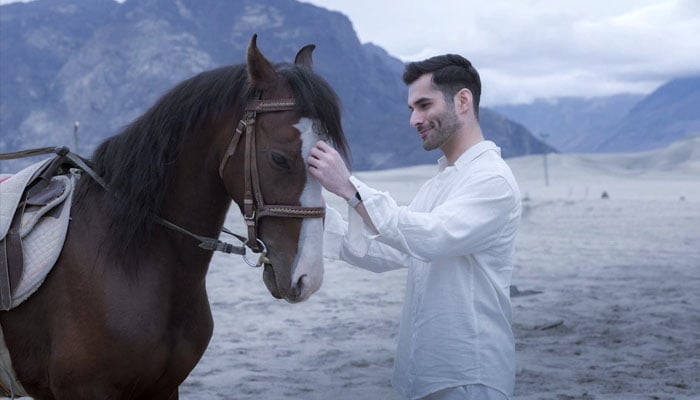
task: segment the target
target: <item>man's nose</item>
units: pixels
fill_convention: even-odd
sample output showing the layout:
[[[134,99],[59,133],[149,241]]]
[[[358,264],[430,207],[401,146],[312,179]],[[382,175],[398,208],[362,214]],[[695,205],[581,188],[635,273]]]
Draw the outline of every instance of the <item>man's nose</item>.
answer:
[[[411,126],[415,128],[423,123],[423,119],[422,114],[414,110],[411,114],[410,121],[409,121]]]

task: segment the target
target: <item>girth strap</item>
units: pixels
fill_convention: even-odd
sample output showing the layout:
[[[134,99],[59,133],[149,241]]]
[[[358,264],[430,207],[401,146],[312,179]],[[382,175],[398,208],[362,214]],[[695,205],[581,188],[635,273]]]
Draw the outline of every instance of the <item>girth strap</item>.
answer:
[[[25,205],[23,201],[13,216],[12,222],[5,238],[0,241],[0,309],[5,310],[12,308],[12,297],[18,285],[23,271],[24,259],[22,248],[22,239],[20,233],[22,216]]]

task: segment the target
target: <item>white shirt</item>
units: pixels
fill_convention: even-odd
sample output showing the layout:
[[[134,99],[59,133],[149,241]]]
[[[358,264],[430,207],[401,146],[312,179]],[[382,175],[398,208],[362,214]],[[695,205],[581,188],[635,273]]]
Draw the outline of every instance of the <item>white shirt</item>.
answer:
[[[511,322],[511,306],[509,294],[513,264],[514,241],[521,214],[521,201],[518,187],[510,169],[500,156],[500,149],[491,141],[482,141],[462,154],[453,166],[447,166],[444,157],[439,162],[439,173],[424,184],[408,207],[400,206],[387,194],[369,187],[353,176],[351,180],[361,195],[365,207],[379,234],[374,236],[353,208],[349,213],[349,223],[343,223],[338,212],[329,208],[326,221],[326,255],[335,256],[362,268],[377,272],[408,267],[407,283],[392,382],[396,390],[413,400],[448,387],[479,383],[496,389],[512,397],[515,378],[515,353]]]

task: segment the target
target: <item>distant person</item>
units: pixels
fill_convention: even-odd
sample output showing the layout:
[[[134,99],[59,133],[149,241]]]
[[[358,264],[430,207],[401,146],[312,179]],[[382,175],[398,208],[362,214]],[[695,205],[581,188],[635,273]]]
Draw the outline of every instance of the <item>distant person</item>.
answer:
[[[438,173],[423,185],[409,206],[399,206],[389,195],[368,186],[350,174],[343,160],[335,150],[322,141],[312,149],[308,160],[310,171],[327,190],[347,200],[349,204],[349,222],[344,222],[337,211],[329,208],[326,220],[326,250],[333,256],[365,269],[380,272],[401,268],[409,268],[392,383],[396,390],[409,399],[500,399],[511,399],[515,378],[515,352],[511,321],[510,285],[513,266],[514,242],[521,215],[521,200],[519,190],[511,171],[500,155],[500,150],[494,143],[484,140],[479,121],[480,77],[471,63],[461,56],[448,54],[408,64],[402,77],[409,88],[408,105],[411,112],[410,123],[418,131],[425,150],[440,149],[444,155],[438,162]]]

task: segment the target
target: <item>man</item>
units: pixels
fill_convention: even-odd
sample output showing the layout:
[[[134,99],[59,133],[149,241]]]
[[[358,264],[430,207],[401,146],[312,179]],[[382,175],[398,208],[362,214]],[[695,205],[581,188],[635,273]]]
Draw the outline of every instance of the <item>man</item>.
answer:
[[[340,214],[329,208],[326,225],[330,238],[335,233],[340,243],[337,256],[354,265],[377,272],[408,267],[407,286],[402,314],[392,383],[399,392],[410,399],[509,399],[513,392],[515,376],[515,355],[509,292],[513,263],[514,240],[522,211],[519,190],[510,169],[500,156],[500,149],[493,143],[484,139],[479,122],[480,77],[469,61],[460,56],[448,54],[407,65],[403,78],[408,87],[408,105],[411,112],[410,123],[418,132],[426,150],[440,149],[444,155],[439,161],[439,173],[423,185],[408,207],[399,206],[388,194],[371,188],[350,174],[338,152],[322,141],[312,149],[308,160],[310,171],[327,190],[347,200],[350,205],[348,223],[339,222]]]

